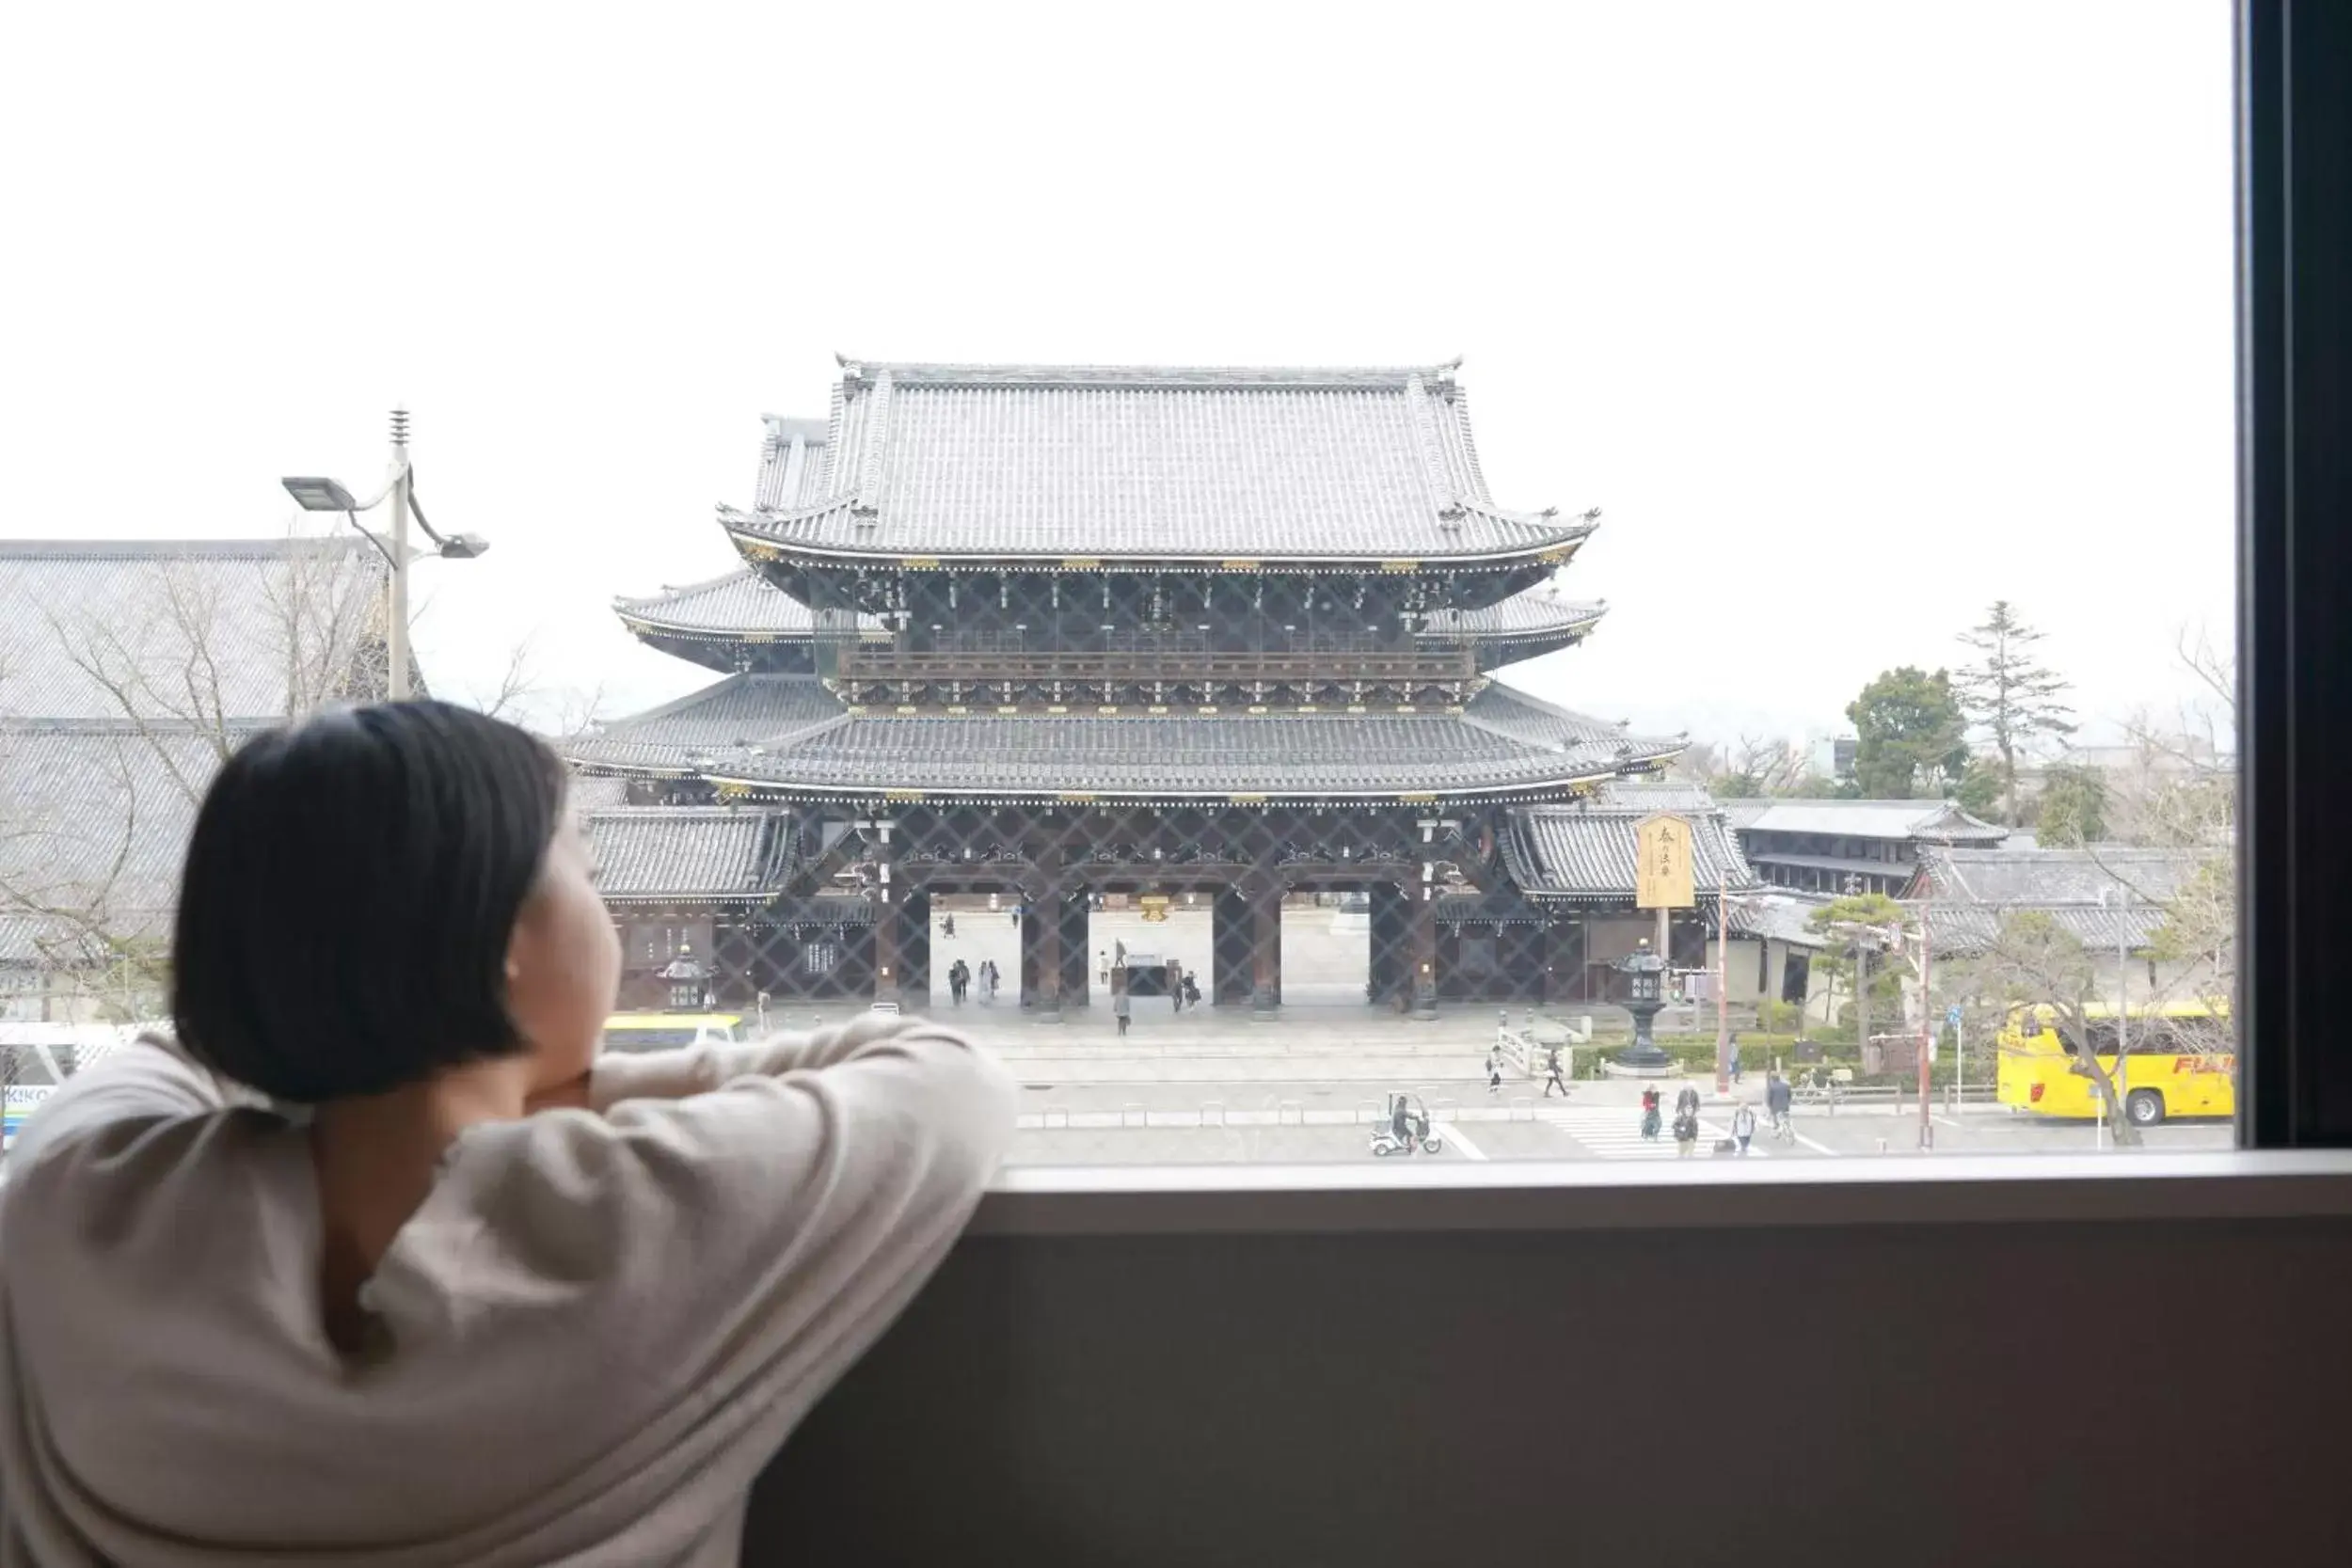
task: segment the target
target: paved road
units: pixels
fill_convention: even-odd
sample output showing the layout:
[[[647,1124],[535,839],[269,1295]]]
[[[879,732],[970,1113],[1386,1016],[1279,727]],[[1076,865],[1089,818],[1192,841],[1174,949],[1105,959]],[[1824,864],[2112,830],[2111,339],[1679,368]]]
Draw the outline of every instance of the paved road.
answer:
[[[1571,1101],[1545,1101],[1527,1084],[1492,1098],[1479,1087],[1433,1083],[1399,1074],[1381,1084],[1310,1080],[1032,1087],[1023,1095],[1024,1129],[1014,1153],[1015,1162],[1104,1164],[1195,1163],[1236,1160],[1369,1161],[1369,1128],[1391,1087],[1418,1091],[1456,1145],[1447,1157],[1496,1160],[1674,1160],[1679,1156],[1670,1136],[1649,1143],[1639,1136],[1638,1085],[1581,1083]],[[1821,1109],[1801,1110],[1794,1119],[1796,1142],[1783,1145],[1762,1131],[1751,1147],[1750,1161],[1846,1157],[1917,1157],[1917,1114],[1847,1105],[1834,1116]],[[2091,1126],[2056,1122],[1991,1106],[1972,1106],[1962,1112],[1938,1111],[1933,1121],[1937,1154],[2089,1153],[2112,1142]],[[2144,1134],[2149,1150],[2226,1149],[2234,1134],[2226,1122],[2170,1123]],[[1714,1140],[1727,1135],[1732,1106],[1710,1099],[1702,1115],[1702,1140],[1693,1158],[1711,1158]]]

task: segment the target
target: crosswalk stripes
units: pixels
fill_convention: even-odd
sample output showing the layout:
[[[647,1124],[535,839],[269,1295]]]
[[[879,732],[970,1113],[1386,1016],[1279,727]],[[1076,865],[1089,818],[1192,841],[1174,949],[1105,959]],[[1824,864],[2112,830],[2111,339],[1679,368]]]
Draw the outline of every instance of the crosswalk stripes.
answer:
[[[1672,1117],[1662,1117],[1658,1139],[1644,1139],[1640,1132],[1641,1112],[1634,1106],[1560,1106],[1537,1108],[1535,1117],[1561,1129],[1596,1157],[1612,1160],[1677,1158],[1677,1146],[1671,1135]],[[1726,1128],[1701,1117],[1698,1148],[1691,1158],[1710,1158],[1715,1141],[1730,1136]],[[1770,1157],[1760,1139],[1751,1144],[1749,1159]]]

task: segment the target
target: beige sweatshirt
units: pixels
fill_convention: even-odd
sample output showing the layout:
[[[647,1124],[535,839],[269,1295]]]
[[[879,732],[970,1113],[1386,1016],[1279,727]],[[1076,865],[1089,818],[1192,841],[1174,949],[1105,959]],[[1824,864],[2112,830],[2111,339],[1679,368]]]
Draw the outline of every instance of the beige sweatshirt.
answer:
[[[955,1240],[1011,1136],[1014,1090],[1006,1071],[953,1032],[925,1023],[872,1020],[806,1037],[600,1059],[589,1110],[469,1128],[362,1293],[383,1330],[375,1352],[346,1359],[326,1339],[317,1278],[321,1223],[305,1129],[157,1039],[144,1039],[63,1086],[20,1137],[0,1198],[0,1564],[213,1565],[251,1560],[407,1568],[450,1564],[713,1565],[736,1561],[748,1488],[795,1423],[901,1309]]]

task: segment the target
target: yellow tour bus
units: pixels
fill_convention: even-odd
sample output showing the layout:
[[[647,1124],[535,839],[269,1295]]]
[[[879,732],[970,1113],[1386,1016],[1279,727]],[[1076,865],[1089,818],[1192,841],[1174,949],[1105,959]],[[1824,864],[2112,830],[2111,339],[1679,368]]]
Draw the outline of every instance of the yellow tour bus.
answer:
[[[2137,1126],[2153,1126],[2175,1117],[2233,1117],[2235,1107],[2235,1053],[2228,1044],[2227,1013],[2201,1002],[2179,1002],[2130,1012],[2124,1080],[2117,1085],[2124,1115]],[[2069,1119],[2092,1119],[2105,1112],[2095,1085],[2058,1034],[2051,1007],[2020,1007],[1998,1036],[1997,1101],[2012,1109]],[[2113,1006],[2093,1006],[2086,1010],[2100,1068],[2114,1074],[2117,1041]]]

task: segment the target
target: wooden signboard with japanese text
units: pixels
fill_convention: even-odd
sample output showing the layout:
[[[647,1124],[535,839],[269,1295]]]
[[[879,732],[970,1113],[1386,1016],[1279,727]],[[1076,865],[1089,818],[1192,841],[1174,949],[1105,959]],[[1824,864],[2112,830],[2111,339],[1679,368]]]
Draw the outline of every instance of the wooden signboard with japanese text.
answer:
[[[1669,814],[1646,817],[1638,824],[1637,907],[1647,910],[1686,909],[1694,906],[1692,826],[1685,818]]]

